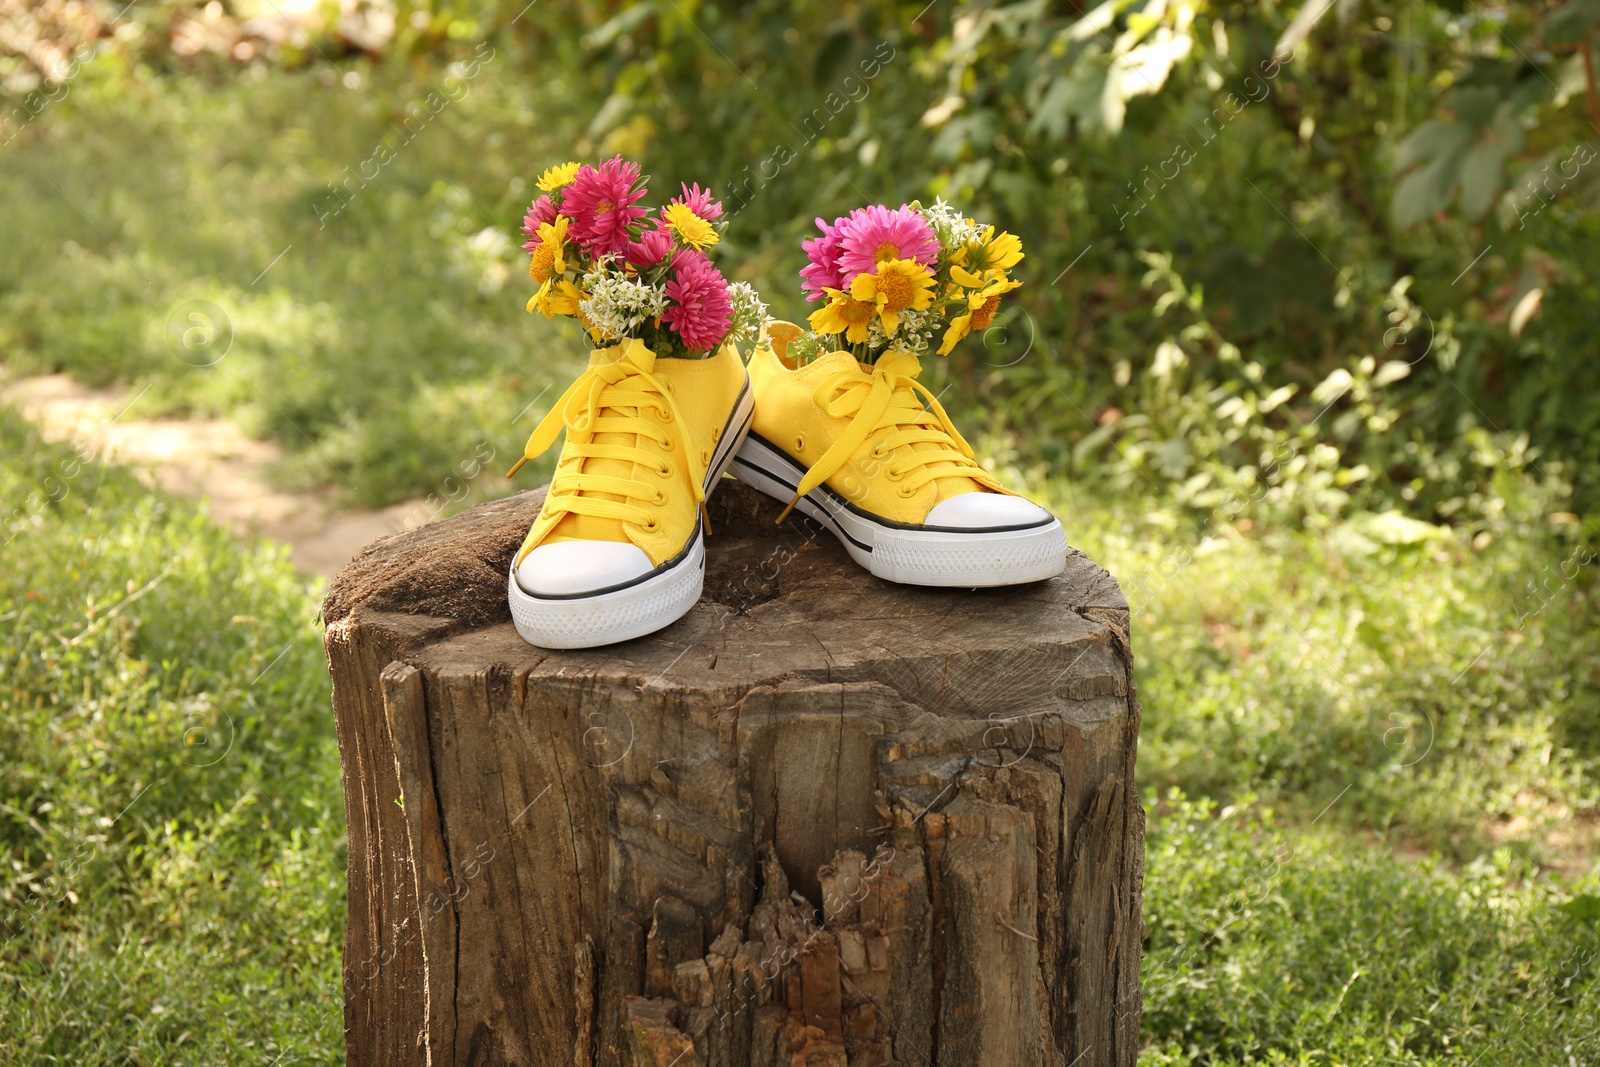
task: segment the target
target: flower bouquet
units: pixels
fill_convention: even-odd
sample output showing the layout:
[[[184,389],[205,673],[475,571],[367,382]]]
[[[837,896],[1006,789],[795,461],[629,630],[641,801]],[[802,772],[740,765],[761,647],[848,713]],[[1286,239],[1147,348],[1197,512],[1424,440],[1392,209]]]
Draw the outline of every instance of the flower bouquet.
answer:
[[[759,335],[766,309],[749,283],[729,283],[707,253],[721,239],[723,206],[697,184],[680,186],[683,193],[654,214],[639,204],[648,193],[638,165],[617,156],[597,166],[572,162],[547,169],[537,181],[541,195],[532,202],[523,223],[532,279],[539,287],[526,308],[552,318],[561,315],[578,318],[598,348],[638,339],[658,357],[704,357],[726,343],[748,341]]]
[[[885,351],[924,355],[939,334],[937,354],[947,355],[964,336],[991,326],[1002,295],[1022,285],[1006,273],[1024,257],[1018,237],[965,217],[942,199],[925,208],[917,200],[893,210],[881,204],[858,209],[830,224],[816,219],[822,235],[802,243],[810,262],[800,271],[808,301],[827,301],[808,318],[812,331],[789,344],[790,357],[802,362],[835,349],[850,352],[860,363],[872,365]]]

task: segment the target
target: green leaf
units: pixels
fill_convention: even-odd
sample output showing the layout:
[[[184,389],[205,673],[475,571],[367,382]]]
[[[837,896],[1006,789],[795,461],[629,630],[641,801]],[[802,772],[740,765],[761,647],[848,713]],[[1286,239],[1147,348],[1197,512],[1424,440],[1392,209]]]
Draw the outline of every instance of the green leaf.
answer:
[[[1583,922],[1592,922],[1600,920],[1600,896],[1592,894],[1580,894],[1562,904],[1556,906],[1556,910],[1563,912]]]
[[[1393,545],[1405,545],[1450,537],[1448,530],[1404,515],[1395,509],[1381,513],[1360,512],[1350,517],[1348,524],[1355,532],[1377,543]]]
[[[1259,411],[1264,414],[1269,413],[1282,404],[1293,397],[1298,390],[1298,385],[1286,385],[1276,389],[1261,401]]]
[[[1463,214],[1472,219],[1480,217],[1491,205],[1503,186],[1504,164],[1506,158],[1521,150],[1524,138],[1523,126],[1515,120],[1510,104],[1502,104],[1496,111],[1493,123],[1463,159],[1461,170],[1461,200]]]
[[[1052,139],[1064,139],[1074,118],[1083,126],[1096,131],[1101,129],[1101,100],[1106,90],[1109,71],[1102,52],[1092,47],[1079,58],[1068,73],[1053,80],[1041,99],[1029,126],[1030,132],[1043,134]]]
[[[1397,170],[1416,167],[1399,182],[1391,207],[1396,226],[1405,227],[1416,224],[1447,208],[1459,187],[1462,213],[1469,218],[1481,218],[1504,187],[1505,159],[1521,150],[1525,135],[1517,116],[1517,107],[1498,90],[1487,87],[1474,87],[1453,91],[1446,99],[1457,117],[1452,121],[1430,120],[1420,125],[1398,146],[1396,160]]]
[[[1411,364],[1403,361],[1387,361],[1378,368],[1373,378],[1373,386],[1378,387],[1383,387],[1405,378],[1411,373]]]
[[[1471,143],[1472,131],[1459,123],[1432,119],[1424,122],[1403,140],[1397,148],[1396,168],[1403,170],[1427,160],[1464,151]]]
[[[1365,618],[1356,626],[1356,635],[1361,644],[1374,651],[1386,665],[1393,665],[1390,640],[1379,627],[1370,620]]]
[[[1542,35],[1543,42],[1547,47],[1562,48],[1579,45],[1589,34],[1600,20],[1600,0],[1576,0],[1552,13],[1546,21]]]

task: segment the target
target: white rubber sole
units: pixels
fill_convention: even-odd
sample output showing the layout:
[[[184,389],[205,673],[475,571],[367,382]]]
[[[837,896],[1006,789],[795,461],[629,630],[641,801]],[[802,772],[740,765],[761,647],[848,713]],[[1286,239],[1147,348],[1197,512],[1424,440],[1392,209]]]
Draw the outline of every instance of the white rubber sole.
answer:
[[[1066,567],[1067,545],[1059,520],[1018,528],[967,529],[899,524],[882,519],[852,505],[823,485],[797,501],[796,509],[816,520],[836,536],[853,560],[876,576],[897,583],[925,586],[973,588],[1014,585],[1043,580],[1059,575]],[[736,455],[733,470],[738,479],[787,504],[806,471],[786,454],[754,434],[749,436]]]
[[[516,630],[526,642],[545,649],[568,649],[598,647],[645,636],[677,621],[695,605],[703,590],[705,567],[704,531],[699,519],[689,544],[679,555],[637,580],[617,588],[580,596],[542,597],[528,593],[517,583],[514,565],[508,576],[508,601]],[[754,408],[753,395],[747,386],[731,415],[708,470],[704,487],[708,498],[749,434]]]

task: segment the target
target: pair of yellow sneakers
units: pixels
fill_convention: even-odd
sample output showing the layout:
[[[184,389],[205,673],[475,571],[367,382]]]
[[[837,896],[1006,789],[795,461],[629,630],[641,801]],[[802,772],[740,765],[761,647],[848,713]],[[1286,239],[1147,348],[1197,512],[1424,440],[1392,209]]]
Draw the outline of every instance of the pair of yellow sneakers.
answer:
[[[1061,525],[1049,512],[1007,489],[982,467],[935,397],[916,380],[921,366],[910,353],[887,353],[870,367],[839,351],[798,366],[785,349],[802,331],[791,323],[773,322],[746,366],[731,343],[706,359],[657,358],[636,339],[593,353],[589,365],[530,436],[523,460],[539,456],[566,430],[566,441],[544,504],[511,566],[507,594],[517,631],[531,644],[551,649],[601,646],[650,634],[681,618],[700,599],[705,569],[705,501],[726,471],[809,516],[834,533],[853,560],[880,578],[905,584],[951,587],[1003,586],[1047,579],[1063,571],[1068,548]]]

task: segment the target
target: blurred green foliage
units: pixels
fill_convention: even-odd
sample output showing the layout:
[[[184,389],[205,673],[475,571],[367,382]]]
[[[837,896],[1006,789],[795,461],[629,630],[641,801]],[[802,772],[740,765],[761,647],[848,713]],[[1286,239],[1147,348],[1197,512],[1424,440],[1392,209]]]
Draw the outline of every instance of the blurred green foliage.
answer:
[[[1585,66],[1594,28],[1581,5],[1496,8],[1377,0],[1305,6],[1113,0],[1085,10],[1044,2],[953,4],[610,2],[401,6],[380,58],[355,47],[332,18],[277,44],[220,30],[230,16],[167,0],[139,5],[103,35],[48,117],[11,128],[5,196],[38,209],[0,264],[0,329],[19,367],[64,366],[94,377],[181,377],[150,322],[184,298],[203,296],[238,314],[237,351],[207,382],[162,390],[170,404],[232,409],[293,447],[319,446],[302,476],[353,486],[370,503],[431,490],[430,472],[502,425],[531,347],[541,376],[572,341],[519,318],[515,225],[533,173],[550,162],[621,152],[641,158],[659,187],[708,180],[729,204],[728,260],[760,286],[778,314],[804,315],[794,275],[810,220],[868,201],[946,195],[1025,238],[1029,279],[1009,317],[938,369],[965,385],[955,404],[988,413],[996,431],[1025,414],[1018,448],[1083,482],[1146,483],[1186,498],[1208,464],[1261,472],[1271,461],[1244,439],[1224,453],[1147,415],[1146,375],[1180,357],[1195,404],[1219,388],[1284,398],[1252,413],[1265,435],[1330,441],[1356,494],[1434,521],[1473,521],[1481,435],[1590,509],[1600,486],[1600,417],[1574,385],[1594,368],[1589,327],[1596,317],[1593,117],[1600,112]],[[1365,363],[1406,367],[1377,374],[1395,417],[1352,419],[1356,397],[1315,392]],[[113,146],[151,161],[153,172],[86,181]],[[210,25],[222,54],[163,49],[188,23]],[[265,365],[283,369],[273,412],[243,383]],[[376,410],[399,377],[412,413]],[[39,257],[69,232],[79,260]],[[1154,452],[1166,461],[1130,471],[1121,459]],[[283,249],[286,259],[258,290],[256,274]],[[204,236],[165,224],[185,212]],[[381,386],[352,368],[384,368]],[[416,462],[395,459],[397,436]]]
[[[528,30],[531,50],[578,42],[594,104],[581,147],[643,154],[667,178],[710,175],[719,190],[752,190],[733,227],[792,314],[797,242],[814,214],[831,216],[865,200],[945,195],[1024,237],[1032,275],[1012,330],[987,339],[1017,352],[1019,330],[1032,346],[1022,362],[984,381],[1000,397],[1031,396],[1042,381],[1064,392],[1028,408],[1035,445],[1079,442],[1107,410],[1138,410],[1127,370],[1149,367],[1163,341],[1185,348],[1198,379],[1227,383],[1237,367],[1143,314],[1155,298],[1138,285],[1146,256],[1165,255],[1215,329],[1277,385],[1299,387],[1270,421],[1289,432],[1321,414],[1312,387],[1363,359],[1406,362],[1412,372],[1393,390],[1405,420],[1346,435],[1341,451],[1381,492],[1432,519],[1464,492],[1419,454],[1466,453],[1477,429],[1509,446],[1524,437],[1541,472],[1576,483],[1580,510],[1592,506],[1600,480],[1600,423],[1570,385],[1594,371],[1594,345],[1579,335],[1600,313],[1591,260],[1600,229],[1593,207],[1597,100],[1584,72],[1596,20],[1588,8],[1368,2],[1305,5],[1113,1],[1086,8],[1029,0],[970,4],[589,3],[569,6],[557,27]],[[953,363],[977,373],[1015,356],[977,356],[977,345]],[[1072,473],[1093,479],[1115,453]]]

